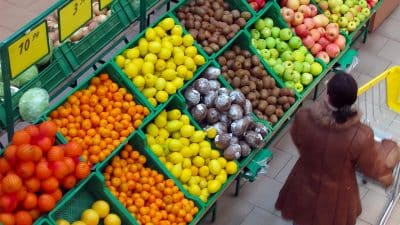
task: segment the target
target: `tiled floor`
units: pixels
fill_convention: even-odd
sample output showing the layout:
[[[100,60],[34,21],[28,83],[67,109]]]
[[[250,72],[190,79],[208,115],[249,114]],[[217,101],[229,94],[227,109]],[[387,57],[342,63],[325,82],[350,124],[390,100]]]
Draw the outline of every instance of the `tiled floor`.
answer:
[[[210,222],[209,216],[201,224],[206,225],[212,224],[217,225],[291,225],[292,223],[281,218],[280,213],[273,208],[278,194],[295,162],[298,158],[298,154],[288,134],[288,127],[281,133],[269,147],[275,153],[267,174],[259,176],[254,183],[243,183],[239,197],[234,196],[234,185],[231,185],[218,202],[217,209],[217,217],[214,223]],[[365,83],[391,66],[400,64],[400,59],[399,55],[400,49],[400,8],[399,6],[375,33],[370,34],[366,44],[357,44],[360,62],[353,72],[360,86]],[[24,24],[44,10],[48,8],[49,4],[56,2],[56,0],[0,0],[0,40],[3,40],[18,29]],[[363,206],[363,211],[357,222],[357,225],[377,225],[378,218],[381,214],[388,196],[384,189],[371,183],[360,184],[360,195]],[[400,203],[395,208],[388,224],[392,225],[398,225],[400,221]],[[389,132],[400,137],[400,116],[397,116],[395,121],[391,125]],[[320,96],[324,95],[324,85],[320,85]]]

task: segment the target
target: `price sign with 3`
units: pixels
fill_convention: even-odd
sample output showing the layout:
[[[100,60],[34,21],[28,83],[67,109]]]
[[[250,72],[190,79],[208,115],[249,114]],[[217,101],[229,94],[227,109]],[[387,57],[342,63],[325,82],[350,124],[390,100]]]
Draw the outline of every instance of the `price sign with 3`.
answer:
[[[14,78],[30,66],[35,63],[43,57],[49,53],[49,47],[47,30],[47,26],[46,22],[43,22],[37,26],[8,46],[8,53],[11,73],[11,77]]]
[[[59,33],[61,42],[65,40],[92,18],[92,5],[91,0],[71,0],[68,4],[61,8],[60,8],[58,12],[59,16]]]
[[[113,0],[99,0],[99,9],[102,10],[112,3]]]

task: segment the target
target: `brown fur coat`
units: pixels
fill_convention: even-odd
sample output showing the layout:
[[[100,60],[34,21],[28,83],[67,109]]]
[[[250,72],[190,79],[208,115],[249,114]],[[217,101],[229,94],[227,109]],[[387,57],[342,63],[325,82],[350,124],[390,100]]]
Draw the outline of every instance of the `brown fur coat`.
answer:
[[[361,206],[355,173],[356,167],[366,175],[379,181],[387,187],[393,182],[392,171],[395,165],[399,160],[399,148],[395,142],[386,140],[379,143],[374,141],[373,131],[367,126],[361,123],[359,114],[342,124],[337,124],[332,116],[332,108],[325,100],[314,103],[311,107],[300,109],[296,114],[291,131],[292,138],[300,154],[299,158],[281,191],[275,207],[281,211],[284,218],[293,220],[296,225],[356,225],[356,219],[361,212]]]

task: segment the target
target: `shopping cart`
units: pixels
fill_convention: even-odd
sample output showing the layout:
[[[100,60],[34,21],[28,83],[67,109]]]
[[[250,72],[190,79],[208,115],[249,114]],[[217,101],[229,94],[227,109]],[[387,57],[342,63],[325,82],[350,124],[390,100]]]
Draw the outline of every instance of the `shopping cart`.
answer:
[[[362,113],[362,118],[363,122],[369,125],[374,131],[376,141],[380,141],[385,138],[391,139],[400,143],[400,66],[394,66],[373,79],[358,89],[358,95],[359,97],[357,101],[358,107]],[[378,224],[383,225],[387,223],[394,208],[400,197],[400,167],[398,164],[394,170],[395,181],[391,188],[387,191],[388,195],[388,201],[383,212]]]

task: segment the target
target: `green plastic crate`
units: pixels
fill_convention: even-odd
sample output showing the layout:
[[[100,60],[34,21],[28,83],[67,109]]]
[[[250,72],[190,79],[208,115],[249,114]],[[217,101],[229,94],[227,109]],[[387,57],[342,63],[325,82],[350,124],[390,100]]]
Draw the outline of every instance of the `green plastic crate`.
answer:
[[[123,4],[123,8],[124,8],[131,22],[133,22],[137,20],[140,14],[140,0],[124,0]],[[148,10],[155,6],[159,1],[157,0],[145,0],[146,2],[146,10]],[[163,1],[167,1],[165,0],[160,0]]]
[[[255,180],[257,176],[259,171],[261,170],[263,166],[260,164],[271,159],[273,154],[269,149],[261,149],[248,164],[243,175],[243,177],[251,181],[253,181]]]
[[[248,27],[253,23],[252,20],[254,19],[255,15],[255,11],[251,9],[251,7],[245,2],[244,1],[246,0],[225,0],[223,1],[228,3],[230,7],[230,9],[237,9],[241,12],[246,11],[250,12],[252,18],[248,20],[246,26],[241,29],[245,29]],[[206,54],[211,58],[215,58],[225,51],[226,48],[231,45],[233,41],[237,38],[240,32],[240,29],[235,35],[234,37],[227,41],[227,44],[221,48],[216,52],[211,53],[210,55]],[[187,4],[191,1],[195,1],[193,0],[188,0],[186,1],[181,1],[176,4],[171,10],[171,11],[177,19],[176,14],[176,10],[181,7]],[[185,30],[187,30],[185,26]]]
[[[65,196],[65,199],[50,212],[49,217],[50,220],[54,225],[57,219],[64,219],[70,222],[76,221],[80,219],[81,213],[86,209],[90,208],[93,203],[98,200],[104,200],[108,202],[110,206],[110,213],[115,213],[120,217],[122,224],[132,224],[137,225],[138,223],[131,217],[129,213],[118,201],[109,191],[105,186],[105,184],[101,176],[96,173],[92,173],[89,177],[85,182],[80,184],[74,191]],[[100,221],[100,225],[104,224],[102,219]]]
[[[150,111],[149,115],[144,119],[142,125],[138,129],[146,125],[152,118],[154,113],[151,110],[146,101],[143,100],[138,94],[134,92],[130,92],[131,90],[125,82],[122,75],[119,74],[117,68],[116,69],[112,63],[105,63],[102,67],[98,68],[95,72],[80,83],[77,87],[72,90],[61,99],[51,106],[44,114],[43,120],[47,120],[51,112],[58,108],[59,106],[63,105],[72,94],[79,90],[86,89],[89,85],[91,79],[96,76],[102,73],[106,73],[109,75],[110,79],[117,83],[119,87],[123,87],[127,89],[129,94],[130,93],[134,96],[134,101],[137,103],[147,107]],[[67,142],[65,138],[58,132],[58,136],[63,142]],[[128,138],[126,138],[116,149],[121,148],[126,142]],[[96,168],[98,163],[93,167]],[[137,130],[133,131],[136,132]]]
[[[129,88],[136,93],[144,100],[152,111],[159,111],[163,108],[164,108],[166,104],[168,101],[163,103],[159,103],[156,107],[152,106],[149,102],[141,92],[125,74],[122,70],[122,69],[117,66],[113,60],[112,64],[113,63],[118,71],[126,82],[129,83]],[[209,61],[209,59],[207,55],[195,41],[193,45],[197,48],[198,54],[202,55],[205,58],[206,62],[202,66],[198,67],[197,68],[192,79],[194,79],[206,68]],[[146,30],[144,30],[133,39],[123,48],[114,55],[120,55],[124,53],[127,49],[137,46],[138,41],[143,37],[144,37]],[[150,26],[148,27],[154,27],[162,20],[168,17],[174,19],[175,23],[175,24],[180,25],[180,24],[176,18],[170,13],[165,13],[156,21]],[[180,88],[186,87],[185,86],[188,81],[185,81],[184,85]],[[188,34],[188,32],[184,30],[182,34]],[[171,95],[168,97],[171,98]]]
[[[61,49],[68,60],[70,64],[74,71],[78,69],[87,62],[89,61],[108,44],[120,33],[125,30],[125,28],[129,26],[130,23],[118,0],[114,0],[114,1],[111,5],[111,16],[107,18],[107,20],[100,24],[96,29],[92,31],[86,36],[77,43],[66,42],[60,46]]]
[[[176,185],[184,195],[188,199],[193,201],[197,207],[199,211],[193,218],[191,225],[197,224],[200,220],[204,213],[204,206],[200,199],[198,199],[190,194],[183,187],[180,183],[162,164],[158,159],[152,152],[147,145],[145,136],[142,131],[140,131],[132,135],[131,135],[127,143],[131,145],[134,150],[138,151],[142,155],[146,157],[146,161],[145,166],[157,171],[165,177],[165,179],[172,179]],[[112,152],[112,157],[108,158],[108,160],[104,161],[97,169],[97,173],[101,174],[112,161],[115,156],[119,155],[122,149]]]
[[[41,218],[39,218],[32,224],[35,225],[50,225],[52,224],[48,219],[40,217]]]
[[[52,58],[49,64],[42,69],[40,71],[37,77],[26,84],[16,93],[12,96],[12,107],[13,117],[14,121],[20,118],[18,108],[18,104],[19,100],[26,91],[34,87],[39,87],[44,89],[50,92],[57,88],[59,84],[60,84],[72,73],[72,69],[68,63],[67,60],[59,48],[55,48],[53,52]],[[0,103],[0,121],[4,127],[6,123],[6,112],[4,107],[4,103],[2,100]]]

